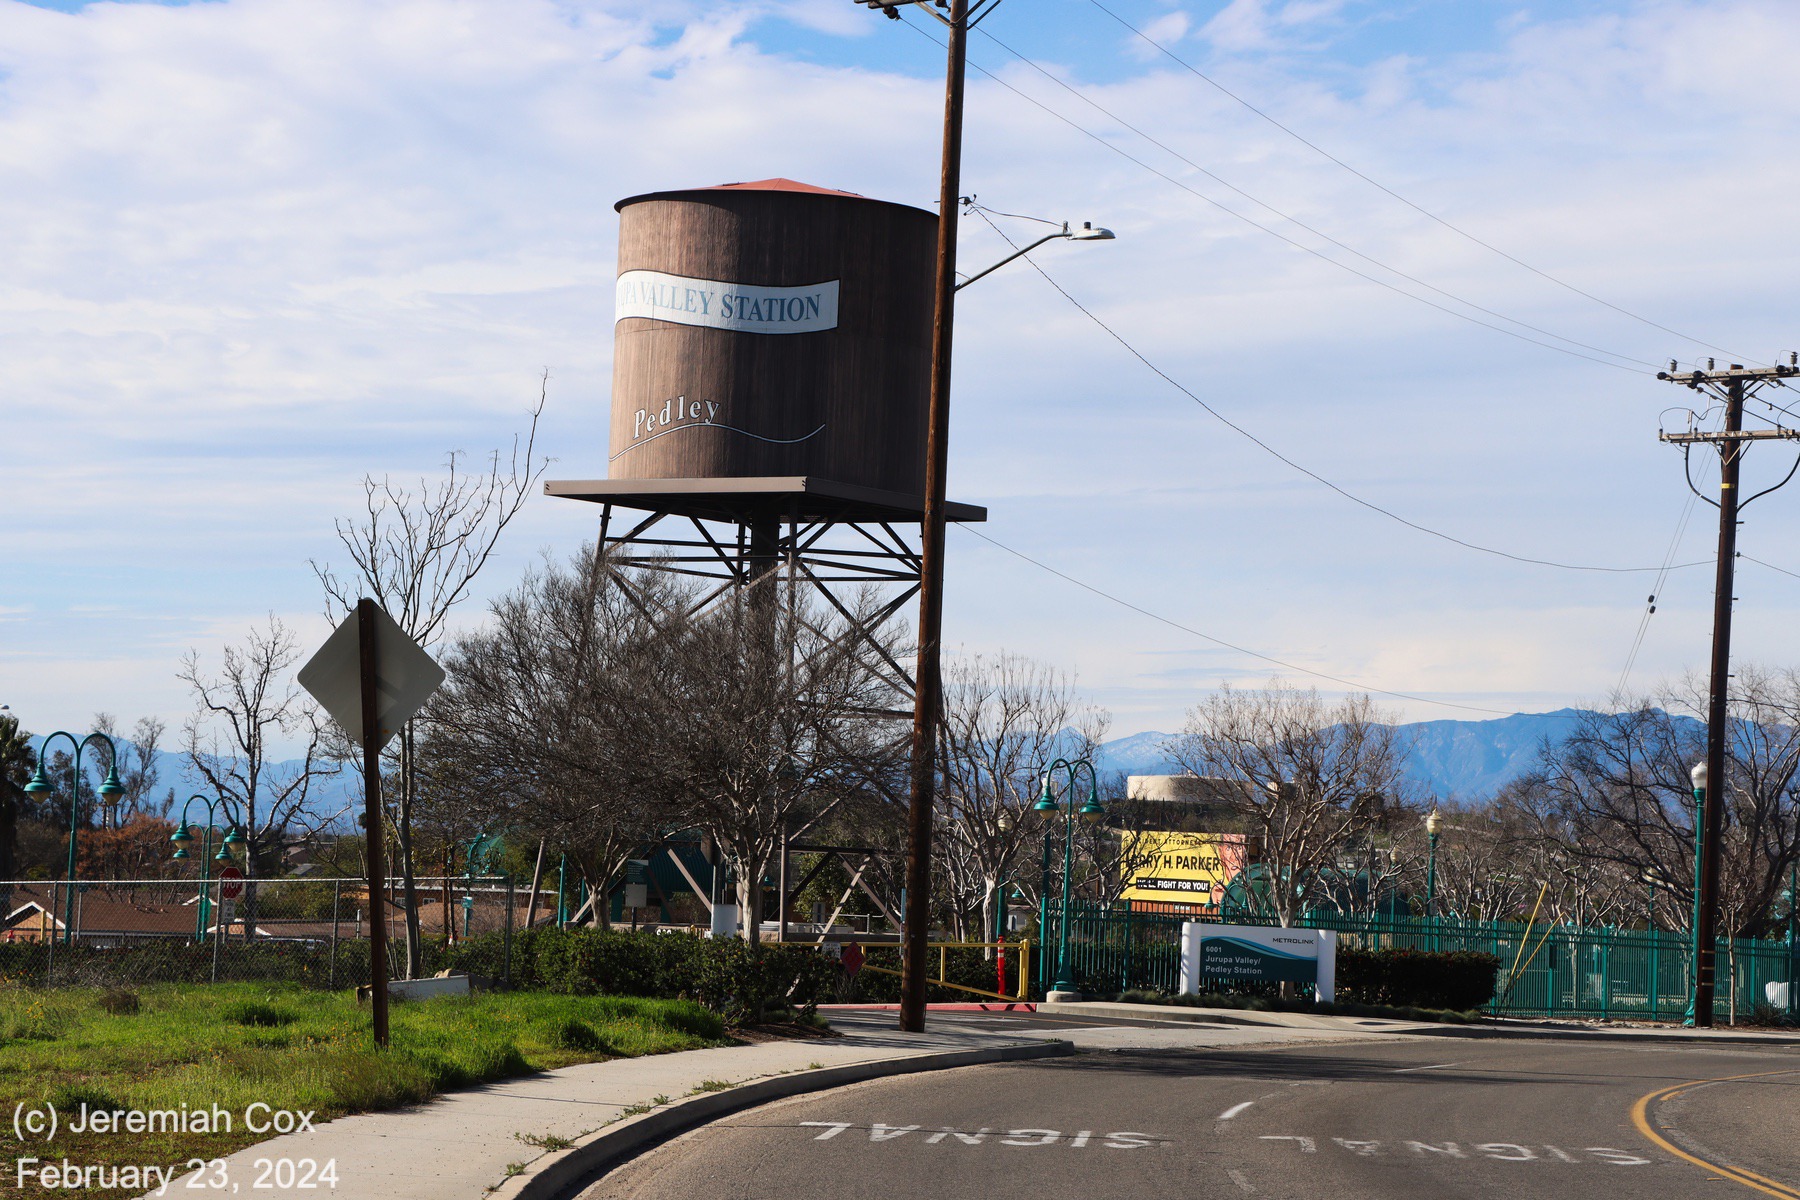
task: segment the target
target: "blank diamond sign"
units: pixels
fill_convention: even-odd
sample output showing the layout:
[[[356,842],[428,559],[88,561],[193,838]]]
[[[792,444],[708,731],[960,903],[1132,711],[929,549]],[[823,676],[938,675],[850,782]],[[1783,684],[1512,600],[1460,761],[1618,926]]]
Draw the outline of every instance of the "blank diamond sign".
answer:
[[[372,604],[376,629],[376,674],[378,747],[384,745],[442,684],[446,673],[381,607]],[[353,611],[298,673],[298,682],[315,698],[360,747],[363,743],[360,658],[357,614]]]

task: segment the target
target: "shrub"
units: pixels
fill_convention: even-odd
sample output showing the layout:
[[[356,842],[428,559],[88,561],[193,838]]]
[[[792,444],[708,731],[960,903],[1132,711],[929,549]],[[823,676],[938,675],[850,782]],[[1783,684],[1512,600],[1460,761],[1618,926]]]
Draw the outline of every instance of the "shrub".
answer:
[[[1337,998],[1345,1003],[1462,1011],[1482,1007],[1493,999],[1499,962],[1494,955],[1483,952],[1431,952],[1404,948],[1373,951],[1340,947],[1337,956]]]
[[[705,939],[693,935],[585,929],[548,929],[516,933],[513,937],[511,975],[513,986],[572,995],[615,995],[692,1000],[720,1015],[730,1025],[749,1024],[793,1008],[809,1016],[831,993],[841,972],[837,964],[810,946],[752,944],[736,939]],[[502,953],[500,934],[486,934],[445,950],[441,962],[452,970],[497,975]]]
[[[122,988],[109,988],[97,998],[96,1003],[101,1010],[113,1015],[135,1015],[141,1011],[141,1001],[136,992]]]

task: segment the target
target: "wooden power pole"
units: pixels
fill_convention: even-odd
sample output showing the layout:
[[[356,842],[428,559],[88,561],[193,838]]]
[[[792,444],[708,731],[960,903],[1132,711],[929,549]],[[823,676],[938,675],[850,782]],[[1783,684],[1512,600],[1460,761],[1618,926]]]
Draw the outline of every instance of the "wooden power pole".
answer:
[[[948,426],[963,119],[967,33],[1001,1],[995,0],[857,0],[898,20],[900,8],[914,4],[946,25],[948,54],[940,191],[940,224],[935,273],[935,311],[927,438],[926,493],[923,499],[921,573],[914,716],[911,744],[906,883],[901,952],[902,981],[899,1026],[903,1031],[922,1032],[926,1008],[931,882],[930,859],[936,776],[936,733],[941,711],[941,639]]]
[[[1717,372],[1709,360],[1708,369],[1682,373],[1672,370],[1658,373],[1658,378],[1709,392],[1725,401],[1725,418],[1722,430],[1660,435],[1661,440],[1686,447],[1699,443],[1716,444],[1722,461],[1719,500],[1719,525],[1707,719],[1706,782],[1699,811],[1695,815],[1695,835],[1699,842],[1699,877],[1693,977],[1694,1025],[1709,1028],[1713,1023],[1718,900],[1724,808],[1730,785],[1725,763],[1729,715],[1730,647],[1737,531],[1742,504],[1739,485],[1742,456],[1751,441],[1775,439],[1800,440],[1800,431],[1781,427],[1747,431],[1742,428],[1746,396],[1768,383],[1800,375],[1800,368],[1790,365],[1748,369],[1737,363]]]

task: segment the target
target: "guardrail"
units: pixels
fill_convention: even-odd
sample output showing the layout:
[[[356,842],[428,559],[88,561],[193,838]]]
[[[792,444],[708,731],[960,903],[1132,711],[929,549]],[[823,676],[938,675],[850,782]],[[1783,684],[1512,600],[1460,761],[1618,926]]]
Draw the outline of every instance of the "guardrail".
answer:
[[[1002,1001],[1020,1002],[1029,1000],[1030,984],[1031,942],[1027,939],[1013,942],[965,942],[931,943],[930,947],[938,950],[939,970],[937,977],[928,979],[929,984]],[[1018,983],[1015,993],[1010,995],[1000,990],[986,990],[948,980],[948,952],[954,949],[995,949],[997,982],[1002,988],[1008,968],[1007,951],[1016,949],[1020,956],[1017,975]],[[897,977],[902,976],[900,971],[865,964],[859,970]],[[851,946],[861,947],[856,943],[846,943],[846,950]]]

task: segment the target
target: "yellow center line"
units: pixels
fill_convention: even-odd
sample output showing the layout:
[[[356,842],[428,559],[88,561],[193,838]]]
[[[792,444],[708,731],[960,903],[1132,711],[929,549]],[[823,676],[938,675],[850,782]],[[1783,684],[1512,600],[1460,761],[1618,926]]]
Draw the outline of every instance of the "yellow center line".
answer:
[[[1664,1150],[1686,1161],[1751,1189],[1786,1200],[1800,1200],[1800,1189],[1767,1178],[1743,1168],[1722,1165],[1700,1158],[1681,1149],[1659,1134],[1651,1125],[1648,1114],[1652,1104],[1665,1099],[1671,1099],[1686,1089],[1702,1084],[1734,1081],[1797,1073],[1791,1070],[1749,1074],[1690,1081],[1663,1088],[1640,1097],[1634,1104],[1630,1114],[1634,1125],[1642,1135]]]

